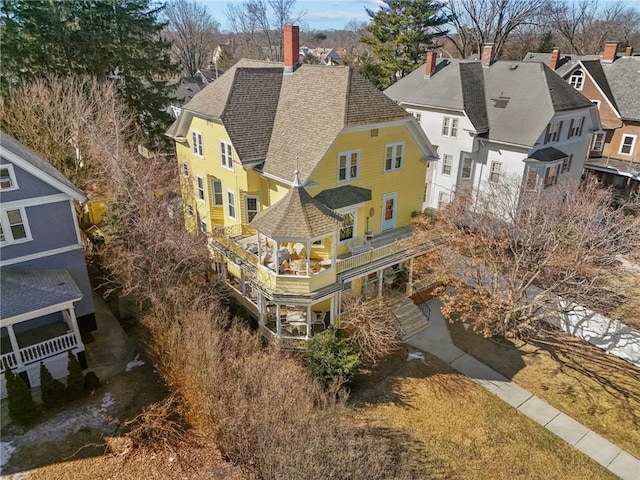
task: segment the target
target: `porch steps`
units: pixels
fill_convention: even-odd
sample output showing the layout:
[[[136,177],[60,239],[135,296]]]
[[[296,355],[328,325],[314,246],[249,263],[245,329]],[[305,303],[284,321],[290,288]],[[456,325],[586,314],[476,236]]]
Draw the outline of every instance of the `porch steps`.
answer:
[[[394,306],[392,310],[401,328],[401,336],[402,340],[406,340],[428,328],[431,324],[425,312],[418,307],[410,298],[405,298]]]

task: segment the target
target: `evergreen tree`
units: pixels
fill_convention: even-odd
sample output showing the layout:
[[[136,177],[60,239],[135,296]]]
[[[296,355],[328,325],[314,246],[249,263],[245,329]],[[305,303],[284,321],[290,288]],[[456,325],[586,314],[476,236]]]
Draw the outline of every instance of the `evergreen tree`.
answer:
[[[54,379],[47,367],[41,361],[40,366],[40,384],[42,400],[45,405],[49,407],[56,407],[63,403],[65,399],[65,387],[63,383],[58,380]]]
[[[445,34],[445,31],[436,31],[436,28],[446,24],[448,20],[446,16],[441,14],[442,4],[429,0],[383,0],[384,4],[376,11],[365,8],[371,20],[371,24],[366,28],[370,35],[363,38],[363,42],[372,45],[373,55],[382,66],[386,73],[386,84],[377,85],[381,88],[385,87],[408,74],[424,62],[427,49],[433,47],[436,38]]]
[[[75,399],[81,397],[84,392],[84,378],[81,367],[78,360],[74,354],[69,349],[68,354],[68,368],[67,385],[66,389],[68,399]]]
[[[102,80],[111,80],[115,82],[122,97],[135,114],[141,128],[151,142],[159,142],[171,118],[164,110],[169,103],[170,88],[165,80],[178,70],[170,61],[170,43],[164,40],[160,34],[164,26],[158,19],[162,7],[154,7],[149,0],[0,0],[0,35],[3,39],[3,65],[1,76],[3,87],[43,76],[48,73],[60,75],[90,75]]]
[[[358,371],[359,361],[359,356],[353,349],[346,339],[336,329],[330,329],[312,337],[308,344],[304,357],[306,361],[307,369],[311,375],[321,381],[325,387],[334,386],[340,386],[350,383]]]
[[[30,389],[21,377],[12,371],[5,365],[5,376],[7,393],[8,411],[10,418],[18,424],[23,425],[27,425],[37,417],[37,410],[36,405],[32,397]]]
[[[539,44],[536,51],[542,53],[551,53],[554,47],[554,42],[553,35],[551,31],[546,31],[542,36]]]

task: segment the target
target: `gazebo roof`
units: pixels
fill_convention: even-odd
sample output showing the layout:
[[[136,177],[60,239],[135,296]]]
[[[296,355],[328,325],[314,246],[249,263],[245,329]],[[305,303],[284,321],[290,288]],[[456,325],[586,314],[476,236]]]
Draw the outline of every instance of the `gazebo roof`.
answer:
[[[338,214],[317,200],[310,196],[299,181],[298,173],[296,170],[295,179],[290,190],[283,198],[268,209],[258,212],[250,223],[252,227],[256,228],[259,232],[273,238],[292,238],[307,239],[314,238],[334,232],[341,227],[343,220],[342,215]]]

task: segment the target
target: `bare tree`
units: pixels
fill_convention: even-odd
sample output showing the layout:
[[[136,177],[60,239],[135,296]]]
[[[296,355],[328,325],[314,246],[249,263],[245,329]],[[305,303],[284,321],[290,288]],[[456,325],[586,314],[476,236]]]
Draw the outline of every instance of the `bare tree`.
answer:
[[[226,13],[233,32],[240,38],[241,55],[248,57],[264,60],[283,61],[283,48],[282,41],[284,25],[298,23],[304,16],[304,12],[297,12],[295,8],[296,0],[249,0],[239,4],[228,3]]]
[[[605,40],[619,40],[625,42],[629,42],[633,35],[640,30],[640,13],[624,2],[607,3],[601,4],[596,0],[583,0],[579,2],[573,2],[561,0],[548,0],[545,7],[543,16],[551,31],[557,34],[565,43],[561,47],[570,53],[581,55],[600,53]]]
[[[534,22],[536,16],[544,4],[544,0],[449,0],[444,5],[444,9],[449,17],[449,21],[454,30],[447,36],[453,43],[462,58],[466,58],[474,52],[481,52],[484,44],[494,43],[494,56],[499,59],[509,37],[520,27]]]
[[[204,5],[194,1],[190,2],[186,0],[175,0],[166,3],[164,14],[168,21],[166,30],[172,41],[172,52],[186,74],[193,76],[197,70],[211,61],[215,45],[216,36],[219,32],[219,23],[213,19]]]
[[[572,183],[561,184],[535,192],[522,192],[519,180],[490,185],[480,193],[473,207],[463,202],[455,203],[438,217],[449,233],[448,242],[428,268],[448,276],[450,289],[442,296],[445,306],[443,312],[450,320],[460,316],[486,336],[501,335],[526,339],[536,334],[549,321],[557,318],[561,299],[568,301],[564,308],[573,309],[577,303],[601,311],[617,300],[607,288],[603,268],[615,264],[617,254],[636,251],[640,248],[640,219],[637,215],[637,199],[614,208],[614,199],[610,192],[591,184],[578,187]],[[425,233],[431,231],[433,227],[422,220]]]

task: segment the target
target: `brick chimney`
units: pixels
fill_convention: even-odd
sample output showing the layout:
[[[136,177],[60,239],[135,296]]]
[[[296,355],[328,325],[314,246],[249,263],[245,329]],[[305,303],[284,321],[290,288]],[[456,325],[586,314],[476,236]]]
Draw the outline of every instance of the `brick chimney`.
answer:
[[[602,60],[603,63],[613,63],[616,57],[617,50],[618,48],[619,42],[615,41],[609,41],[605,42]]]
[[[628,57],[633,56],[633,47],[631,46],[627,46],[624,53],[624,56]]]
[[[558,47],[554,47],[552,51],[551,56],[549,67],[553,70],[555,70],[558,66],[559,61],[560,57],[560,51]]]
[[[436,63],[437,59],[437,53],[433,50],[428,50],[426,54],[425,75],[426,78],[430,78],[435,72]]]
[[[293,73],[297,65],[299,58],[299,27],[292,25],[284,25],[284,49],[283,47],[284,54],[284,73]]]
[[[482,66],[488,68],[493,62],[493,52],[494,44],[490,43],[484,45],[481,58]]]

